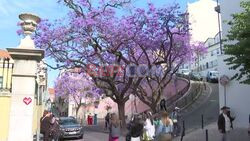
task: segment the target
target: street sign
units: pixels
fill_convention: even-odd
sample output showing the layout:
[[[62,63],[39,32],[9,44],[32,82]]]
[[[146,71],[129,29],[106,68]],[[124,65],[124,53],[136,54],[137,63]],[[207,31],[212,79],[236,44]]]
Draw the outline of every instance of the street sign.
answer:
[[[224,75],[220,77],[220,84],[224,86],[228,84],[230,80],[230,78],[228,76]]]

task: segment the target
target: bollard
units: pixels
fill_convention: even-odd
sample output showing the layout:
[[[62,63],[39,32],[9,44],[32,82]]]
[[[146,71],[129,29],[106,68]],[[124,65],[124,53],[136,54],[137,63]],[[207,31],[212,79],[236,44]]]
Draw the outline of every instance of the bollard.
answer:
[[[183,119],[183,136],[185,136],[185,121]]]
[[[250,123],[250,113],[249,115],[249,125]]]
[[[201,124],[203,130],[204,128],[204,117],[202,113],[201,118]]]
[[[250,113],[249,116],[249,124],[248,133],[250,136]]]
[[[206,129],[206,141],[208,141],[208,129]]]
[[[181,136],[181,141],[183,141],[183,137],[185,136],[185,121],[183,119],[183,128]]]

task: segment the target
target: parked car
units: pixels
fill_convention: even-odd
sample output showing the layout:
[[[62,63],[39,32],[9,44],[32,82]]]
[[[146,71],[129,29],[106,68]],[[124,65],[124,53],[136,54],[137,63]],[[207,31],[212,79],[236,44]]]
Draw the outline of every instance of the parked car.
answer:
[[[74,117],[61,117],[59,120],[60,129],[61,135],[60,134],[60,139],[71,138],[77,138],[82,139],[83,137],[84,132],[83,130],[83,126],[80,125]]]
[[[207,82],[213,82],[218,83],[218,75],[219,75],[218,71],[208,71],[207,76]]]
[[[195,72],[191,72],[193,73],[190,73],[190,79],[197,81],[202,81],[202,77],[200,73]]]
[[[180,73],[184,75],[189,76],[191,72],[189,69],[182,69],[181,68]]]

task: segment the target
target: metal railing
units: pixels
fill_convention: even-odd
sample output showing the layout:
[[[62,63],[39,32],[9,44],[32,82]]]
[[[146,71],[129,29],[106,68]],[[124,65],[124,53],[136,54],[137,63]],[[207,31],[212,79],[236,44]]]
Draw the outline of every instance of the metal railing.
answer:
[[[189,90],[190,86],[190,80],[189,79],[185,80],[188,81],[188,85],[186,86],[180,91],[175,95],[166,100],[167,105],[165,106],[169,107],[172,106],[175,102],[185,95],[188,90]]]
[[[171,111],[175,108],[173,107],[177,107],[181,109],[182,109],[193,103],[199,96],[202,90],[202,89],[201,85],[202,86],[200,83],[198,84],[194,87],[193,85],[192,87],[189,92],[189,93],[186,94],[186,93],[187,92],[183,93],[187,95],[182,95],[182,97],[181,97],[174,102],[172,102],[166,105],[168,105],[168,110]],[[185,90],[184,88],[183,90]]]

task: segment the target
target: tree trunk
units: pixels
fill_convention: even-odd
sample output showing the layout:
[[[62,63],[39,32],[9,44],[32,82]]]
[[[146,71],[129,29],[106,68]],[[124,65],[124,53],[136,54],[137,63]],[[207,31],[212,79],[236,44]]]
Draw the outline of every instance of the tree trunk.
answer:
[[[147,105],[150,106],[151,109],[154,115],[155,114],[157,113],[157,104],[152,104],[154,105]]]
[[[121,120],[122,124],[122,128],[125,128],[126,127],[125,114],[125,102],[117,102],[119,115],[119,119]]]
[[[76,110],[76,119],[79,120],[78,118],[78,114],[80,107],[81,109],[81,104],[79,105],[77,105]]]

